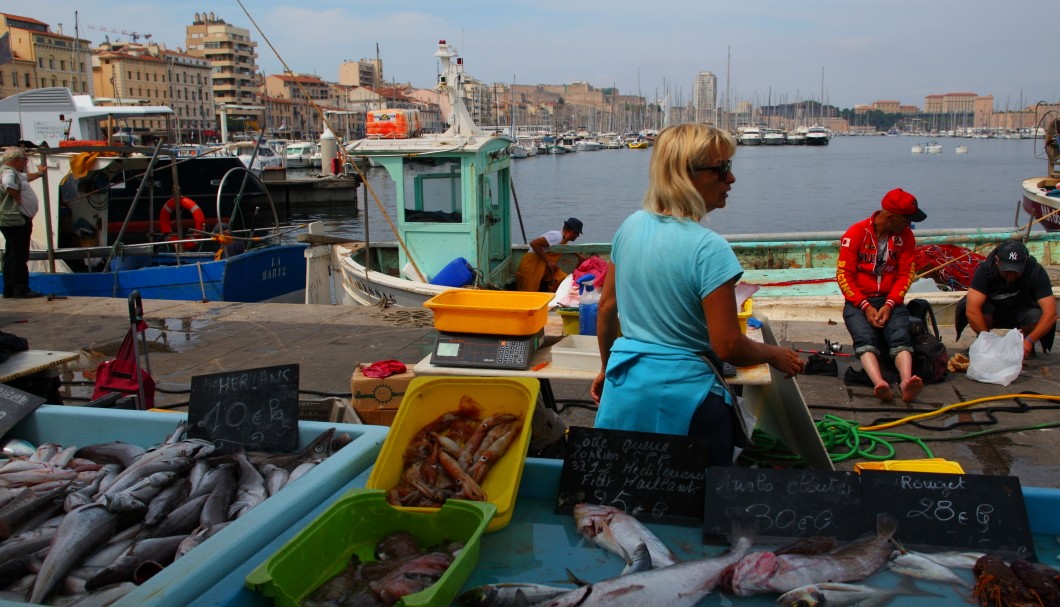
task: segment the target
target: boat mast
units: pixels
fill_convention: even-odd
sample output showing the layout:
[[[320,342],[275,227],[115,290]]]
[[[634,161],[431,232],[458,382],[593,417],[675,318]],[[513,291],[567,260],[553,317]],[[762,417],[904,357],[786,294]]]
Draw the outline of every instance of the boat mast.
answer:
[[[732,130],[731,117],[732,117],[731,94],[730,76],[731,68],[731,45],[727,47],[726,85],[725,104],[726,119],[725,122],[725,127],[730,130]]]
[[[456,51],[443,40],[439,40],[438,49],[434,55],[440,59],[442,64],[442,72],[438,86],[441,91],[447,94],[451,105],[450,126],[444,135],[458,135],[469,136],[486,134],[477,126],[468,112],[462,98],[465,77],[462,58],[457,57]]]

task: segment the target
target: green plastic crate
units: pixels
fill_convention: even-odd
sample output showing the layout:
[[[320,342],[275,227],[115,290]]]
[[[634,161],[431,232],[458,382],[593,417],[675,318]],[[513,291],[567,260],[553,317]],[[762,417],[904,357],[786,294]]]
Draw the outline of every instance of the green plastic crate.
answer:
[[[464,542],[465,546],[439,580],[423,591],[406,596],[396,604],[411,607],[449,606],[478,563],[481,535],[497,510],[494,504],[461,500],[448,500],[441,509],[429,512],[412,512],[396,509],[387,504],[383,490],[352,489],[246,577],[247,587],[273,599],[276,607],[299,607],[306,597],[344,568],[354,553],[363,561],[374,561],[374,549],[379,540],[390,533],[401,530],[408,531],[426,546],[436,545],[446,540]]]

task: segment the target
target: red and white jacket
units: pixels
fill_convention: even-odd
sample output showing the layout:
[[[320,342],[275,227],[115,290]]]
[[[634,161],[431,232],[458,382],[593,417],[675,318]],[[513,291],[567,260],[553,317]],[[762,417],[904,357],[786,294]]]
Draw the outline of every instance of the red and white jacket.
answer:
[[[840,242],[837,281],[845,299],[863,310],[869,305],[868,297],[887,296],[886,303],[893,307],[902,303],[915,275],[915,238],[911,229],[907,227],[897,234],[891,235],[886,242],[886,254],[881,260],[873,223],[878,211],[870,217],[853,225],[844,233]]]

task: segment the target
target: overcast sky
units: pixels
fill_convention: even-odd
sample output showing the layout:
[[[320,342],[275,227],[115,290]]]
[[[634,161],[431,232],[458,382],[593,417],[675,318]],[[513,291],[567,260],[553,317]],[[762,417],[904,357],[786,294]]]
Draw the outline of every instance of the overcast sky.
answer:
[[[457,48],[470,75],[487,83],[558,84],[584,80],[595,87],[617,86],[621,92],[661,99],[668,88],[672,104],[690,100],[693,77],[702,70],[717,74],[720,104],[728,87],[734,101],[749,100],[757,105],[821,97],[822,81],[825,102],[844,108],[890,99],[922,107],[925,95],[958,92],[992,94],[999,110],[1059,99],[1060,75],[1056,60],[1060,47],[1060,0],[892,0],[885,2],[856,0],[503,0],[309,1],[242,0],[250,18],[235,0],[217,2],[92,0],[50,0],[38,3],[18,3],[0,9],[47,22],[53,30],[74,36],[75,20],[92,44],[130,38],[88,26],[146,34],[170,48],[185,47],[185,29],[197,11],[213,11],[216,17],[249,30],[258,47],[260,69],[267,74],[283,73],[281,58],[291,70],[335,81],[341,61],[375,57],[377,43],[386,79],[428,88],[434,83],[439,64],[432,55],[440,38]]]

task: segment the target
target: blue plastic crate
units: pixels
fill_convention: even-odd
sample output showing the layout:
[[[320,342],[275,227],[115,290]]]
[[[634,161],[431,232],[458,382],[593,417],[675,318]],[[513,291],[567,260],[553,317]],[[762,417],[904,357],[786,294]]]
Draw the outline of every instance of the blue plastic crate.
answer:
[[[227,527],[114,604],[121,607],[144,606],[161,606],[184,607],[208,590],[323,502],[328,501],[373,464],[387,433],[387,427],[299,421],[299,449],[332,426],[339,433],[348,433],[354,440],[297,481],[296,489],[287,489],[269,498]],[[159,443],[187,417],[182,414],[44,405],[17,425],[8,435],[35,443],[52,442],[64,445],[85,445],[119,440],[146,447]],[[1,600],[0,607],[20,607],[28,604]]]

